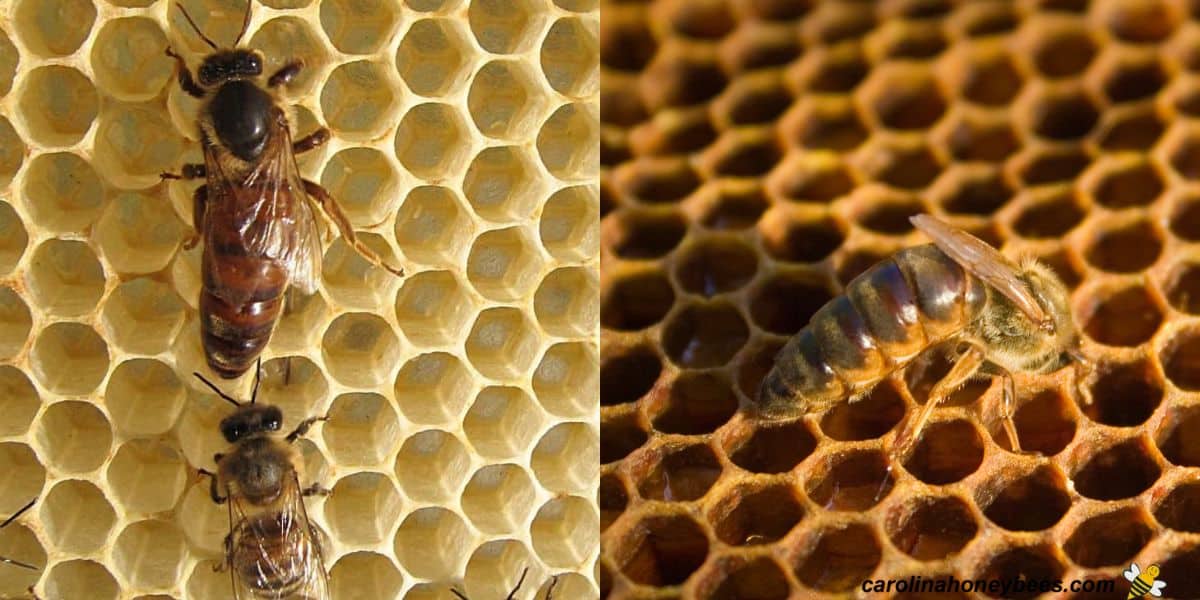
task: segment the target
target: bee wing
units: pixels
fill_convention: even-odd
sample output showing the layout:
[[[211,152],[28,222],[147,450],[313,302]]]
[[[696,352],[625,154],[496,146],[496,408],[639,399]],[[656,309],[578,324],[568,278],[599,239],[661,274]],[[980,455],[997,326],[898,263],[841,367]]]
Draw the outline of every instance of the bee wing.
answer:
[[[939,250],[943,252],[964,268],[1007,297],[1029,318],[1035,323],[1047,323],[1051,320],[1029,289],[1028,285],[1017,276],[1017,271],[1011,262],[990,245],[971,235],[931,216],[922,214],[913,216],[910,220],[918,229],[930,237]]]
[[[1152,586],[1150,591],[1150,595],[1157,597],[1163,597],[1162,589],[1166,587],[1166,582],[1162,581],[1155,581]]]
[[[1128,581],[1132,581],[1137,578],[1140,574],[1140,568],[1135,563],[1131,563],[1128,570],[1124,571],[1123,575]]]
[[[238,564],[231,565],[235,598],[248,599],[261,597],[264,589],[278,592],[271,598],[299,600],[329,600],[329,589],[321,545],[314,528],[308,518],[295,474],[285,483],[278,502],[272,507],[264,510],[248,511],[236,495],[230,497],[231,535],[233,549],[250,548],[249,556],[238,557]]]

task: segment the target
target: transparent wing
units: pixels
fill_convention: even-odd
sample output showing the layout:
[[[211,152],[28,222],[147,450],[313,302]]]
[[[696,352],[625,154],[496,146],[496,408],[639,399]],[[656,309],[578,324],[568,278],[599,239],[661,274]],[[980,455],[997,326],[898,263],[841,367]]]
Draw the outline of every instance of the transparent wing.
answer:
[[[1124,578],[1131,582],[1135,579],[1140,575],[1140,568],[1135,564],[1131,563],[1128,570],[1124,571],[1123,574]]]
[[[232,530],[231,539],[231,565],[235,598],[263,598],[301,600],[329,600],[329,587],[319,538],[307,516],[297,480],[293,477],[285,485],[278,502],[271,509],[251,510],[237,497],[230,497]]]
[[[1013,264],[994,248],[977,238],[928,215],[921,214],[911,217],[911,222],[921,231],[930,237],[936,246],[964,268],[1007,297],[1034,323],[1045,324],[1053,323],[1038,303],[1025,282],[1020,279]]]
[[[1162,590],[1167,586],[1166,582],[1162,581],[1155,581],[1149,593],[1153,596],[1162,598],[1163,594]]]

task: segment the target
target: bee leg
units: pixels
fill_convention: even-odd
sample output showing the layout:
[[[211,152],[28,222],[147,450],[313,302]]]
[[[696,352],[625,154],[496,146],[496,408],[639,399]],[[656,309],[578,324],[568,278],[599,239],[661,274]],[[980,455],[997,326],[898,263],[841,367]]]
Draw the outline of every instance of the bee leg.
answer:
[[[916,441],[934,410],[944,399],[970,379],[984,362],[984,353],[979,346],[972,344],[960,357],[948,373],[938,382],[933,386],[924,405],[913,424],[905,428],[893,443],[894,455],[897,459],[904,457],[907,453],[910,445]]]
[[[305,497],[316,495],[327,496],[331,494],[331,490],[322,486],[318,483],[314,483],[301,491],[301,495]]]
[[[200,236],[199,232],[203,229],[204,216],[206,208],[207,192],[206,185],[202,185],[195,190],[193,197],[193,217],[194,225],[192,233],[183,243],[183,250],[190,250],[196,246],[200,240]],[[184,170],[186,175],[186,165]]]
[[[205,94],[204,89],[197,85],[193,79],[184,59],[168,46],[165,51],[166,55],[174,59],[176,63],[178,81],[182,90],[189,95],[195,98],[202,98]]]
[[[328,421],[329,417],[327,415],[319,417],[311,417],[304,420],[285,438],[288,443],[294,443],[296,439],[304,435],[308,432],[312,425],[319,421]]]
[[[506,598],[506,600],[513,600],[516,594],[520,589],[527,576],[529,568],[527,566],[523,571],[516,585]]]
[[[1019,454],[1040,454],[1036,452],[1022,451],[1014,419],[1016,409],[1015,404],[1016,398],[1014,378],[1011,373],[1006,371],[1001,375],[1003,384],[1002,403],[1002,424],[1013,452]]]
[[[322,127],[307,136],[293,142],[293,154],[300,154],[324,145],[330,138],[330,133],[328,129]]]
[[[322,209],[334,222],[345,241],[353,247],[360,256],[377,266],[383,268],[396,275],[402,277],[404,273],[403,269],[388,265],[372,250],[356,237],[354,230],[346,216],[336,202],[321,185],[304,179],[305,192],[321,205]]]
[[[303,60],[295,59],[286,64],[269,76],[267,83],[269,87],[276,87],[290,83],[299,72],[303,69],[304,65]]]
[[[558,577],[556,576],[551,578],[550,583],[548,587],[545,595],[544,600],[552,600],[553,592],[558,582]]]
[[[189,163],[183,165],[180,173],[164,172],[160,173],[160,179],[167,180],[201,179],[207,176],[205,164]]]
[[[229,566],[229,559],[232,555],[232,533],[230,533],[225,536],[223,543],[225,551],[225,559],[213,566],[213,572],[224,572]]]
[[[461,600],[470,600],[468,597],[454,588],[450,588],[451,593]]]
[[[201,475],[210,477],[210,495],[215,504],[223,504],[227,501],[228,497],[221,497],[219,492],[218,479],[215,474],[204,469],[198,469],[199,474]]]

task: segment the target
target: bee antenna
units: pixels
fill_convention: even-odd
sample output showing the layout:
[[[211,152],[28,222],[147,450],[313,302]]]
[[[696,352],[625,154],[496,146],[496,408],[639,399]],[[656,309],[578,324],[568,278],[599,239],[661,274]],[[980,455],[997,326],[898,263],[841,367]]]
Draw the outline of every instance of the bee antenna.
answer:
[[[548,586],[544,600],[552,600],[552,595],[555,588],[558,582],[559,578],[555,576],[551,578],[549,586]]]
[[[255,404],[261,382],[262,366],[262,360],[260,356],[257,362],[255,379],[252,391],[251,404]]]
[[[236,47],[248,29],[249,23],[250,23],[252,2],[251,0],[247,0],[247,6],[243,21],[242,27],[233,45]]]
[[[187,21],[200,38],[214,50],[218,50],[218,46],[209,38],[203,33],[183,6],[182,4],[177,3],[176,5]]]
[[[451,593],[452,593],[460,599],[463,600],[470,600],[470,599],[456,589],[454,588],[450,588]]]
[[[237,406],[241,408],[242,404],[233,398],[227,395],[214,384],[198,372],[192,374],[222,398]]]
[[[36,498],[35,498],[1,523],[0,524],[0,530],[7,526],[13,521],[18,518],[25,512],[32,508],[36,502]]]
[[[518,581],[516,585],[507,597],[506,600],[513,600],[517,592],[521,587],[528,573],[529,569],[528,567],[523,569],[521,576]]]

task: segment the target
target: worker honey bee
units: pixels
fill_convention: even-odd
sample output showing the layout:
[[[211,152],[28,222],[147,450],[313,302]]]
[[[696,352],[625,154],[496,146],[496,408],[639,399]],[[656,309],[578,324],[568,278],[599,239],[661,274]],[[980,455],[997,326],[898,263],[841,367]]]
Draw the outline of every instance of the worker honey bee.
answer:
[[[5,528],[34,506],[36,498],[28,503],[6,519],[0,525],[0,529]],[[21,561],[16,559],[0,556],[0,563],[8,564],[13,566],[36,571],[38,567]]]
[[[525,567],[518,581],[510,593],[506,596],[505,600],[513,600],[525,581],[529,569]],[[551,579],[543,600],[553,600],[553,593],[558,581],[557,576]],[[451,588],[452,593],[461,600],[472,600],[457,589]]]
[[[225,440],[233,446],[229,453],[214,455],[217,472],[199,471],[211,479],[210,495],[215,503],[228,505],[230,530],[224,541],[225,559],[218,569],[230,569],[234,598],[279,600],[285,598],[320,600],[330,598],[319,533],[308,517],[302,498],[329,492],[317,484],[301,489],[300,482],[303,462],[292,444],[324,417],[311,417],[303,421],[289,434],[281,437],[282,411],[276,406],[255,403],[262,375],[259,362],[250,403],[239,403],[197,372],[193,374],[222,398],[236,406],[237,411],[221,420],[220,431]]]
[[[236,48],[249,26],[251,11],[248,3],[242,30],[230,48],[220,48],[202,32],[181,4],[177,6],[193,29],[213,51],[201,64],[195,80],[182,57],[169,48],[166,53],[176,61],[177,80],[184,93],[202,100],[198,120],[204,164],[185,164],[179,174],[163,173],[163,179],[205,179],[193,195],[195,235],[184,245],[187,249],[204,240],[200,305],[202,339],[208,365],[222,378],[236,378],[248,370],[270,339],[290,285],[304,294],[314,293],[319,282],[323,249],[317,221],[317,209],[334,223],[344,240],[365,259],[402,277],[403,270],[388,265],[358,238],[345,214],[323,186],[301,177],[294,155],[319,147],[330,139],[329,131],[323,127],[293,143],[287,115],[277,91],[299,73],[304,63],[294,59],[266,78],[266,87],[260,85],[264,59],[258,51]]]
[[[1083,384],[1090,365],[1080,350],[1080,338],[1069,308],[1067,288],[1049,268],[1033,259],[1012,262],[981,240],[925,214],[910,218],[913,224],[932,239],[934,243],[905,249],[877,264],[850,282],[842,295],[828,302],[811,317],[810,323],[787,342],[761,386],[752,408],[762,417],[785,418],[825,410],[843,401],[857,401],[885,378],[899,372],[929,348],[947,344],[957,345],[953,367],[932,389],[920,415],[896,438],[893,449],[901,454],[919,435],[935,406],[972,377],[991,376],[1003,379],[1002,422],[1012,450],[1022,451],[1013,420],[1015,397],[1013,373],[1050,373],[1072,362],[1075,366],[1075,384],[1086,403],[1091,401]]]

